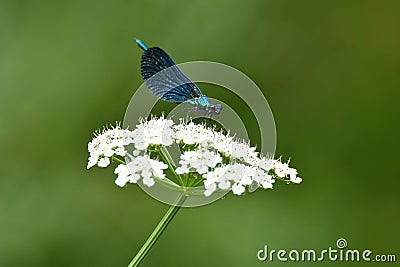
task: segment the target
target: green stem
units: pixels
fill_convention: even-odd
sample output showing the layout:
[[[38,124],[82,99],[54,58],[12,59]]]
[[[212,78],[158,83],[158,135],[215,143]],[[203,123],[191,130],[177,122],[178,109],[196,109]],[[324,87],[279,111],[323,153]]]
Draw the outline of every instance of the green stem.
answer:
[[[126,162],[118,158],[119,157],[112,156],[112,161],[118,162],[118,163],[122,164],[126,164]]]
[[[162,145],[160,149],[161,151],[164,155],[174,168],[176,168],[176,166],[173,159],[172,158],[167,149],[163,146]]]
[[[158,149],[157,150],[160,156],[163,160],[168,166],[169,169],[172,173],[173,174],[176,181],[180,185],[184,185],[182,178],[175,172],[175,168],[172,160],[171,157],[167,151],[162,147]]]
[[[164,231],[173,218],[181,207],[181,206],[186,199],[186,197],[182,192],[174,203],[168,210],[164,216],[158,224],[152,233],[143,245],[139,251],[127,267],[134,267],[138,266],[149,252],[158,239]]]

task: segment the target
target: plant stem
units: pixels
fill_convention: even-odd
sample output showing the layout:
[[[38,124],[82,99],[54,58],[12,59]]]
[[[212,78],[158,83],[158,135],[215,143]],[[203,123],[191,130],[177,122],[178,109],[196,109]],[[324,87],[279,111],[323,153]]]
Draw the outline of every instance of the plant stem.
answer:
[[[172,158],[167,149],[163,146],[161,146],[160,149],[163,154],[164,154],[167,159],[171,164],[175,169],[176,167],[176,166],[173,159]]]
[[[160,221],[152,233],[132,260],[128,266],[129,267],[134,267],[138,266],[149,252],[158,239],[176,214],[187,197],[182,192],[175,201],[170,207],[166,213]]]
[[[126,164],[125,161],[122,160],[117,157],[113,156],[112,155],[112,160],[121,164]]]
[[[175,172],[174,164],[172,159],[171,158],[171,157],[167,151],[162,147],[157,150],[160,156],[163,160],[168,166],[169,169],[172,173],[173,174],[176,181],[179,185],[184,185],[182,178]]]

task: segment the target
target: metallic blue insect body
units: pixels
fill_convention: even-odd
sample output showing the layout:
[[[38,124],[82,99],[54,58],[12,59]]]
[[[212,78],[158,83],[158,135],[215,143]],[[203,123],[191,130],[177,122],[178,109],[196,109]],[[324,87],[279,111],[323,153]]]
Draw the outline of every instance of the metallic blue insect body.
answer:
[[[211,104],[207,97],[203,94],[197,84],[184,75],[165,51],[157,47],[148,48],[141,40],[136,39],[137,44],[144,52],[141,59],[141,74],[147,86],[154,95],[160,99],[169,102],[179,103],[186,102],[192,104],[195,108],[205,112],[219,114],[222,108],[221,104]]]

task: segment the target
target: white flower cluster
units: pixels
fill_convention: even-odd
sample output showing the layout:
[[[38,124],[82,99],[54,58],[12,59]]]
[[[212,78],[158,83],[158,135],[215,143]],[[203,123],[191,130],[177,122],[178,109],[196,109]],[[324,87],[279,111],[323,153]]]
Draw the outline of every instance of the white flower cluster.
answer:
[[[209,170],[209,168],[215,168],[217,164],[222,163],[222,157],[217,153],[213,151],[206,150],[202,148],[198,148],[200,149],[185,151],[181,156],[181,160],[178,162],[182,165],[175,170],[177,174],[186,174],[192,171],[194,171],[200,174],[206,174]]]
[[[252,186],[261,187],[265,189],[272,189],[276,178],[282,179],[288,182],[299,183],[303,180],[299,177],[297,177],[297,170],[288,166],[288,163],[282,163],[280,159],[276,160],[263,158],[258,160],[258,165],[251,165],[244,163],[238,163],[228,164],[216,168],[202,176],[205,178],[204,183],[206,189],[205,194],[206,196],[212,194],[217,188],[224,190],[231,188],[233,193],[237,195],[242,195],[245,191],[246,186]]]
[[[217,151],[223,156],[232,159],[240,159],[250,164],[257,164],[259,160],[255,147],[251,147],[248,143],[235,140],[229,133],[225,134],[206,127],[202,124],[195,124],[194,122],[190,121],[186,123],[181,119],[181,123],[172,127],[175,129],[175,134],[174,138],[178,143],[182,143],[186,145],[201,145]]]
[[[149,120],[142,120],[133,131],[121,129],[119,126],[106,130],[91,141],[88,146],[90,154],[88,168],[96,164],[101,167],[106,167],[110,162],[110,157],[115,155],[123,157],[127,155],[131,159],[127,165],[123,164],[119,165],[115,171],[117,175],[116,184],[121,187],[128,183],[135,183],[140,179],[149,187],[155,185],[155,179],[165,179],[164,171],[168,167],[178,175],[186,175],[193,172],[202,178],[205,189],[204,195],[208,196],[217,190],[231,190],[236,195],[242,195],[246,189],[261,187],[265,189],[272,189],[276,179],[280,179],[290,183],[299,183],[303,180],[297,176],[297,170],[288,166],[289,162],[283,163],[280,158],[276,160],[261,155],[248,143],[236,139],[230,135],[191,121],[187,122],[181,120],[180,124],[175,124],[172,120],[154,117]],[[162,162],[154,158],[154,151],[158,151],[157,148],[170,146],[175,143],[179,144],[184,150],[180,157],[179,166],[175,169],[171,169],[171,162]],[[134,144],[135,150],[129,154],[123,146]]]
[[[289,178],[289,181],[297,184],[302,182],[302,179],[296,175],[298,174],[298,173],[296,169],[292,168],[289,167],[289,161],[286,163],[281,162],[281,160],[279,159],[274,161],[273,160],[271,168],[273,169],[276,175],[280,178]]]
[[[117,174],[117,178],[115,181],[116,185],[122,187],[126,185],[126,183],[136,183],[141,177],[144,184],[150,187],[155,184],[154,178],[164,179],[165,177],[163,170],[168,168],[168,165],[162,162],[150,158],[146,155],[142,156],[132,157],[132,161],[127,164],[121,164],[113,171]]]
[[[88,161],[87,165],[87,169],[91,168],[97,164],[100,167],[107,167],[110,163],[110,158],[115,155],[121,156],[121,157],[125,156],[127,152],[124,146],[128,145],[132,142],[133,134],[130,130],[122,129],[118,124],[114,128],[112,125],[110,129],[104,128],[102,132],[96,132],[94,137],[92,141],[88,143],[88,150],[90,155]]]
[[[169,146],[174,143],[173,136],[174,132],[172,128],[173,122],[172,120],[164,119],[164,116],[159,118],[154,118],[150,120],[142,120],[136,127],[132,134],[133,138],[132,142],[137,150],[146,150],[149,145],[158,145]]]

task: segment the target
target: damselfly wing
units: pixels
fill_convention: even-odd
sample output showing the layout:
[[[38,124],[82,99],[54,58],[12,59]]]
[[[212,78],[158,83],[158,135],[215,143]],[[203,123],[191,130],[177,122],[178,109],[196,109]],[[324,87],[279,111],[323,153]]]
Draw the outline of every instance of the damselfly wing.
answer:
[[[219,114],[222,108],[221,104],[212,104],[206,96],[202,92],[198,85],[187,77],[178,67],[165,51],[157,47],[148,47],[140,40],[136,39],[136,43],[144,52],[141,59],[141,74],[146,85],[153,94],[160,99],[168,102],[181,103],[186,102],[191,104],[198,110],[209,113]]]

